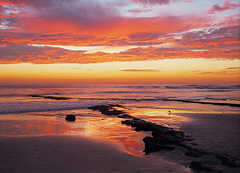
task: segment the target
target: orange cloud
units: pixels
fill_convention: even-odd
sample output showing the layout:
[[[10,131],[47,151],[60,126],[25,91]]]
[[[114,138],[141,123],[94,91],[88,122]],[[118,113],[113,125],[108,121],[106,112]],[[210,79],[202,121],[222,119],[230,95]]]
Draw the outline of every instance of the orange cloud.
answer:
[[[208,50],[195,49],[194,47],[186,47],[160,48],[156,47],[136,48],[130,49],[123,52],[117,53],[107,53],[99,52],[95,53],[87,54],[83,51],[73,51],[60,48],[46,47],[36,47],[28,45],[7,45],[9,46],[0,47],[1,55],[0,63],[37,63],[45,64],[54,63],[97,63],[101,62],[124,61],[131,61],[154,60],[162,59],[181,58],[209,58],[232,59],[239,59],[239,48],[231,49],[220,47],[212,48]]]
[[[127,17],[121,16],[115,6],[109,9],[96,1],[78,3],[76,0],[64,1],[44,0],[40,1],[36,0],[28,0],[6,1],[0,0],[0,5],[7,4],[12,4],[6,9],[2,9],[4,16],[0,21],[0,63],[18,63],[22,62],[37,63],[89,63],[119,61],[128,61],[151,60],[173,58],[213,58],[236,59],[240,58],[239,41],[240,18],[239,14],[228,16],[219,23],[212,25],[216,19],[214,17],[195,15],[188,16],[184,15],[175,16],[167,14],[155,17]],[[69,46],[123,46],[136,46],[132,49],[129,49],[115,53],[97,52],[89,54],[84,51],[69,50],[53,47],[38,47],[30,46],[33,44]],[[168,3],[171,1],[140,1],[155,4]]]

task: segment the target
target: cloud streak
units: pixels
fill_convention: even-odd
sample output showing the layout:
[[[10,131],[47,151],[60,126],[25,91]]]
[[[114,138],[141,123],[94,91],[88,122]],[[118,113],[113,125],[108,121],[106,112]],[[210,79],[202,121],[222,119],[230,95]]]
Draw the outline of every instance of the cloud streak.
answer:
[[[189,3],[191,8],[196,2],[186,3],[181,3],[187,1],[173,0],[124,0],[120,2],[114,1],[106,1],[94,0],[92,1],[82,0],[0,0],[0,63],[20,63],[24,62],[35,63],[95,63],[100,62],[123,61],[155,60],[160,59],[183,58],[207,58],[236,59],[240,58],[239,51],[240,40],[239,36],[240,24],[240,14],[234,14],[222,16],[220,21],[215,14],[216,12],[234,10],[239,7],[239,3],[227,0],[222,3],[210,3],[211,6],[203,7],[205,11],[210,8],[211,14],[202,15],[199,11],[190,15],[181,12],[181,7]],[[171,14],[171,10],[176,2],[179,6],[179,15]],[[63,49],[64,46],[86,47],[80,50]],[[124,12],[129,12],[134,13],[141,13],[142,17],[132,16],[126,16]],[[140,4],[151,4],[151,7],[145,7]],[[170,11],[167,13],[163,13],[164,9]],[[46,45],[38,47],[32,45]],[[107,51],[103,49],[107,47]]]
[[[136,3],[141,3],[146,5],[147,4],[154,5],[158,4],[159,5],[166,5],[170,3],[172,1],[170,0],[131,0]]]
[[[159,72],[159,70],[153,69],[124,69],[120,71],[124,72]]]
[[[240,2],[237,2],[235,3],[230,0],[224,0],[224,2],[222,4],[218,3],[214,4],[209,10],[209,13],[212,14],[219,12],[222,12],[230,10],[234,10],[238,8],[239,6],[240,8]]]

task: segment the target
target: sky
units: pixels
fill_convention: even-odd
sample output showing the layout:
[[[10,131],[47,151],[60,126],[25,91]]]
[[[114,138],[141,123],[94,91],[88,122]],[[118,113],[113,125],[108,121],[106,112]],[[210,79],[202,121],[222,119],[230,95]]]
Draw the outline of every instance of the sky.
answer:
[[[0,0],[0,86],[19,85],[76,85],[84,83],[132,83],[197,84],[239,84],[240,72],[240,2],[236,0],[118,0]]]

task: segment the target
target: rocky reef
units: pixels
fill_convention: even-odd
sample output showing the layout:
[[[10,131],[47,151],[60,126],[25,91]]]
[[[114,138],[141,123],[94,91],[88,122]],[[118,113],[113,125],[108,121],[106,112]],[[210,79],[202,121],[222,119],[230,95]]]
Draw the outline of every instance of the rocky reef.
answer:
[[[143,140],[146,148],[142,151],[147,154],[154,153],[152,152],[171,151],[177,149],[183,152],[185,156],[192,158],[188,165],[194,172],[199,173],[207,172],[212,173],[224,173],[218,169],[219,165],[220,167],[224,166],[226,167],[237,168],[239,171],[240,164],[239,160],[230,156],[212,152],[206,151],[200,148],[196,144],[191,141],[193,141],[192,137],[185,134],[184,132],[167,127],[154,123],[146,121],[130,115],[128,113],[120,109],[125,108],[121,105],[99,105],[97,106],[89,107],[89,109],[100,112],[105,115],[110,116],[115,116],[119,118],[127,119],[122,121],[122,124],[132,127],[135,131],[151,132],[152,136],[146,136]],[[212,161],[206,161],[208,157]]]

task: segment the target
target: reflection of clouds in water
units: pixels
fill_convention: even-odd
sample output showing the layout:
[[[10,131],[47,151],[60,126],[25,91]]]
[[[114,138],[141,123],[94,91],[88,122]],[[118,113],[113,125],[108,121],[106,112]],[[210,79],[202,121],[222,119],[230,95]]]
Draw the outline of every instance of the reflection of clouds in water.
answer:
[[[66,131],[68,131],[68,127],[64,125],[61,123],[62,119],[63,118],[53,117],[40,116],[22,115],[15,116],[9,115],[4,115],[5,117],[4,119],[0,118],[0,136],[11,136],[15,137],[28,136],[39,136],[58,135],[62,134]]]
[[[176,113],[182,110],[167,109],[147,108],[140,108],[134,109],[134,108],[129,111],[129,112],[131,115],[145,119],[146,119],[149,121],[159,124],[169,127],[177,129],[179,129],[182,123],[191,121],[191,119],[186,117],[177,115]]]
[[[72,128],[70,134],[77,135],[82,135],[90,137],[98,140],[109,141],[119,144],[128,152],[135,155],[141,155],[143,154],[139,152],[144,149],[144,145],[142,141],[142,138],[146,136],[148,134],[133,131],[130,127],[122,125],[121,123],[122,119],[116,118],[107,117],[103,116],[104,117],[86,117],[80,118],[77,122]]]
[[[4,118],[0,117],[0,136],[11,137],[21,137],[40,136],[63,135],[86,136],[95,140],[97,140],[119,144],[122,149],[129,153],[136,155],[143,155],[142,151],[144,148],[144,144],[141,139],[146,136],[146,133],[136,132],[129,127],[121,124],[122,119],[114,117],[98,116],[101,114],[87,110],[83,111],[79,110],[77,111],[66,111],[55,113],[57,112],[47,112],[48,116],[42,116],[47,113],[36,113],[38,114],[29,113],[26,115],[5,115]],[[69,113],[75,113],[77,120],[74,122],[69,122],[65,121],[64,116]],[[93,116],[86,116],[91,113]]]

